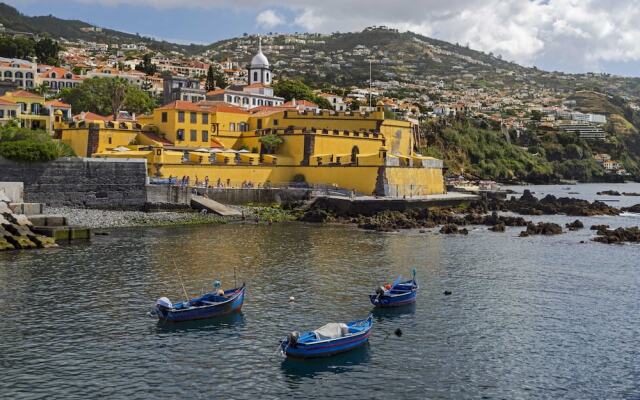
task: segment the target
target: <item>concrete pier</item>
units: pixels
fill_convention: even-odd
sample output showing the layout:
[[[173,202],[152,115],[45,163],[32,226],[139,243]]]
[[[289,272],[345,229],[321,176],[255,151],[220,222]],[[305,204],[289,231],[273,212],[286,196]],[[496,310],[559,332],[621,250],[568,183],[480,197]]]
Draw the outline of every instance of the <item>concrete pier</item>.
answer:
[[[332,212],[340,216],[353,216],[357,215],[370,216],[383,211],[398,211],[402,212],[414,209],[420,209],[428,207],[448,207],[455,206],[470,202],[479,200],[481,196],[462,193],[453,192],[447,194],[423,196],[409,198],[362,196],[347,197],[341,196],[320,196],[315,199],[316,206]]]

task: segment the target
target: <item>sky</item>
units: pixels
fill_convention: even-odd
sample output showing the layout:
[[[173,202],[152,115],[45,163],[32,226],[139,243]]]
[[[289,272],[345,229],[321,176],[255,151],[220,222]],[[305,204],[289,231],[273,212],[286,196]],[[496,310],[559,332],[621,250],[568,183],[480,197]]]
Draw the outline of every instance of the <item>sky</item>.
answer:
[[[288,32],[318,32],[323,33],[357,31],[371,25],[383,25],[469,46],[474,49],[501,55],[506,60],[551,71],[579,72],[599,72],[640,77],[640,0],[351,0],[187,0],[65,0],[53,2],[49,0],[1,0],[28,15],[54,15],[61,18],[82,20],[100,26],[181,43],[208,43],[249,33]]]

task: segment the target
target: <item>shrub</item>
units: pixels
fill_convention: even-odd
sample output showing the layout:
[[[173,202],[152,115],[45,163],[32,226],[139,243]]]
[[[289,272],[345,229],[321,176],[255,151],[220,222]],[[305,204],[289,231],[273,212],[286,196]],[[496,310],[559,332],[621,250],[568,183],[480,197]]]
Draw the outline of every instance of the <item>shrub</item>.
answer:
[[[57,159],[60,153],[58,146],[53,141],[45,142],[23,140],[0,142],[0,156],[14,161],[33,162],[38,162],[51,161]]]

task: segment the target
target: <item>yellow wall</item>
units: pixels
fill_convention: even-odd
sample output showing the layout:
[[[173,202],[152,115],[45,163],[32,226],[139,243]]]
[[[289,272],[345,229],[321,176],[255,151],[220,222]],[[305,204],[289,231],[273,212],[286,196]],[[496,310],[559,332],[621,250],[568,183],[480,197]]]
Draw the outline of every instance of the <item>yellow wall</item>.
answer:
[[[61,141],[69,146],[73,149],[77,156],[82,157],[88,157],[87,152],[88,132],[88,128],[82,128],[78,129],[66,129],[62,130]]]
[[[442,169],[436,168],[414,168],[392,167],[386,167],[385,172],[390,196],[405,196],[409,197],[436,194],[441,194],[445,192]]]
[[[98,147],[96,153],[101,153],[107,150],[122,146],[127,146],[137,138],[139,131],[135,130],[114,129],[106,128],[100,128],[99,134]],[[73,128],[61,130],[61,141],[72,147],[78,157],[89,157],[93,154],[87,154],[87,148],[89,133],[89,127]]]
[[[368,167],[310,166],[283,167],[279,166],[240,166],[172,164],[165,164],[160,167],[160,173],[162,177],[175,176],[189,176],[192,185],[195,181],[196,176],[201,182],[207,175],[211,185],[215,185],[219,177],[225,186],[228,178],[232,187],[240,187],[243,182],[250,181],[257,185],[264,185],[267,181],[274,185],[292,182],[294,177],[299,174],[303,174],[308,184],[324,186],[333,186],[358,192],[367,195],[373,194],[377,182],[379,167],[373,166]],[[385,167],[385,174],[387,178],[388,188],[392,195],[412,197],[422,195],[443,193],[444,189],[441,169]],[[158,176],[156,167],[149,163],[150,176]]]

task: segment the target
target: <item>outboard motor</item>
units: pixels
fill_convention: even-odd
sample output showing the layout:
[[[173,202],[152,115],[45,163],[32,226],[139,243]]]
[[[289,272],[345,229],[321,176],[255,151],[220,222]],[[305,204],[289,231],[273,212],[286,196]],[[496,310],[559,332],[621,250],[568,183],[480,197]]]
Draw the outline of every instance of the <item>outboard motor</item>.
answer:
[[[376,290],[376,293],[378,297],[379,297],[383,296],[385,292],[385,288],[383,286],[379,286]]]
[[[300,336],[298,331],[294,331],[290,333],[287,338],[289,346],[294,347],[297,345],[299,337]]]
[[[159,310],[162,311],[173,308],[172,302],[166,297],[162,297],[156,301],[156,305]]]

